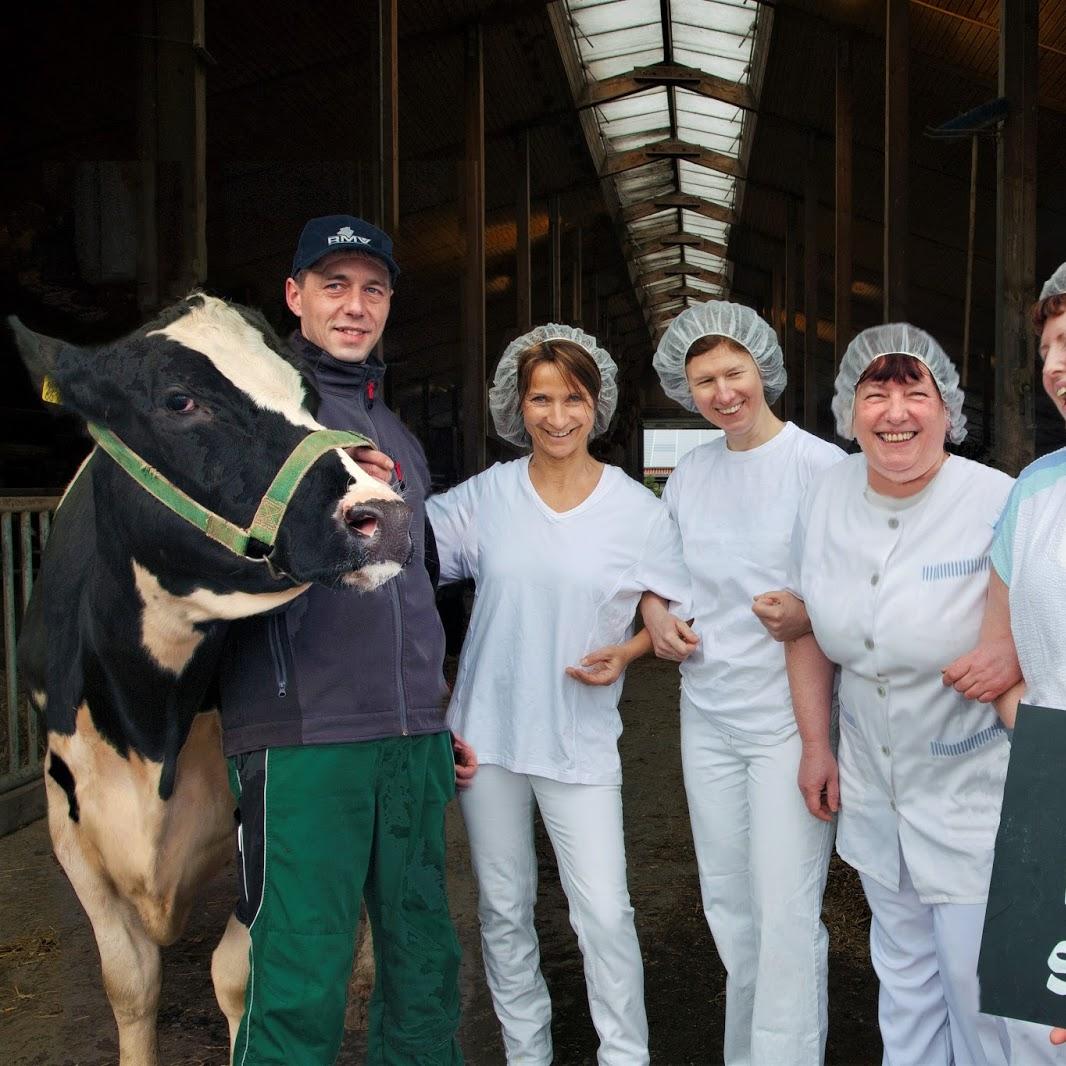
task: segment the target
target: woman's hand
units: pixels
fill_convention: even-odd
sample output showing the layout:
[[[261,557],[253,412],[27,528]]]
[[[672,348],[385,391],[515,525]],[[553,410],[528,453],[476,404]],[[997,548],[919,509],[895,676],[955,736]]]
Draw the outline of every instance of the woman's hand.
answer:
[[[646,591],[641,598],[641,612],[655,655],[659,658],[677,662],[683,662],[699,644],[700,638],[684,621],[669,613],[664,600],[652,593]]]
[[[1066,1028],[1053,1028],[1050,1034],[1050,1042],[1054,1045],[1061,1045],[1066,1043]]]
[[[840,808],[837,762],[828,744],[810,744],[804,743],[797,780],[798,785],[807,807],[811,814],[824,821],[830,821]]]
[[[457,789],[462,790],[469,788],[478,768],[478,761],[474,749],[460,736],[452,732],[452,744],[455,766],[455,783]]]
[[[591,686],[605,686],[613,684],[622,674],[630,662],[624,645],[609,645],[591,652],[582,658],[580,666],[566,667],[565,671],[568,676]]]
[[[984,703],[991,703],[1022,679],[1021,671],[1013,640],[1009,636],[996,639],[985,640],[970,652],[958,658],[943,670],[943,682],[945,686],[952,686],[966,698]]]
[[[811,625],[804,602],[787,590],[777,590],[754,596],[752,610],[775,640],[781,642],[797,639],[811,631]]]

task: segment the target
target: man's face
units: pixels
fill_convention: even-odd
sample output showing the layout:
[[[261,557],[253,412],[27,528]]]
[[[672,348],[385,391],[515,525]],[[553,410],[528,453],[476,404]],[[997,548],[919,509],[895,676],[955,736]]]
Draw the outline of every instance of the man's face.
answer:
[[[342,254],[326,256],[306,272],[301,286],[291,277],[286,280],[286,299],[289,309],[300,319],[303,336],[338,360],[356,363],[364,363],[380,339],[388,318],[392,293],[389,272],[384,263],[374,257]]]

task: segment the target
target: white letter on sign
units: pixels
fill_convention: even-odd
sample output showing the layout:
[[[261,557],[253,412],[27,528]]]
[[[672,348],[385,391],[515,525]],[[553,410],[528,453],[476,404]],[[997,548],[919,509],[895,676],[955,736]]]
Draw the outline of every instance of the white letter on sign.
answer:
[[[1066,975],[1066,940],[1062,940],[1054,947],[1048,959],[1048,967],[1052,972],[1047,981],[1047,988],[1053,993],[1059,995],[1066,995],[1066,981],[1053,975]]]

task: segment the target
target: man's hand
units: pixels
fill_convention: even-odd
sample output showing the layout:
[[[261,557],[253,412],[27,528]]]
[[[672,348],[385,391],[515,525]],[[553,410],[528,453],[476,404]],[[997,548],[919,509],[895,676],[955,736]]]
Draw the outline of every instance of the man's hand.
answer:
[[[797,639],[811,631],[811,626],[804,602],[786,590],[777,590],[754,596],[752,610],[775,640],[781,642]]]
[[[992,702],[1019,681],[1022,676],[1013,640],[1006,638],[984,641],[970,652],[958,658],[943,670],[943,684],[954,688],[968,699],[986,703]]]
[[[810,814],[824,821],[830,821],[840,808],[839,784],[837,762],[828,745],[804,745],[797,780],[798,785]]]
[[[347,452],[365,472],[378,480],[387,484],[392,481],[395,465],[392,459],[385,454],[369,446],[364,446],[346,449]]]
[[[478,767],[478,761],[474,749],[460,736],[452,732],[452,744],[455,766],[455,781],[457,789],[464,790],[470,786]]]
[[[1066,1028],[1053,1028],[1049,1036],[1050,1042],[1054,1045],[1061,1045],[1066,1043]]]
[[[591,686],[605,686],[613,684],[622,674],[630,661],[622,645],[609,645],[591,652],[582,659],[579,667],[567,666],[565,671],[568,676]]]

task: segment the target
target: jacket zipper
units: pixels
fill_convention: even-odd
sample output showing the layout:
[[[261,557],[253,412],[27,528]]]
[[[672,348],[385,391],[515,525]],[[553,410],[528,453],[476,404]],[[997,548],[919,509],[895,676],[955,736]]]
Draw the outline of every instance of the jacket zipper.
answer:
[[[387,584],[393,600],[394,616],[396,620],[395,633],[395,669],[396,687],[399,703],[401,734],[405,736],[409,735],[407,715],[407,705],[402,673],[403,651],[403,618],[399,594],[395,579]]]
[[[287,672],[285,663],[283,641],[280,629],[280,623],[281,619],[279,615],[274,615],[270,620],[268,631],[271,654],[274,666],[278,697],[284,699],[287,695]]]

